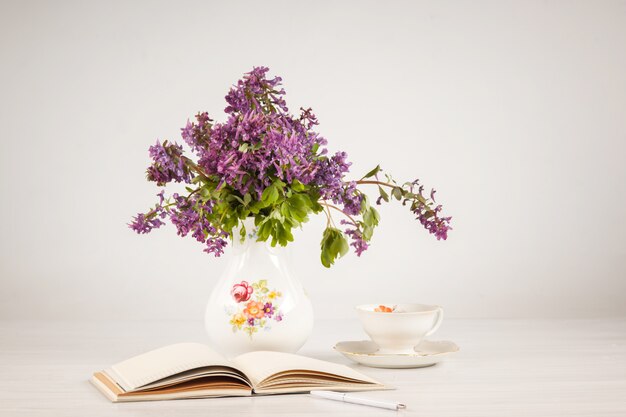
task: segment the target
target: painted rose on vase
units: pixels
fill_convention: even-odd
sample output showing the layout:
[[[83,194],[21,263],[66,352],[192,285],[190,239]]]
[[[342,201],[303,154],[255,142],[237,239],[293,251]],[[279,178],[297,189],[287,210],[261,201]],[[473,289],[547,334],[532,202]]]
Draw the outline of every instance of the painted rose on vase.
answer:
[[[241,283],[233,285],[231,292],[231,294],[237,303],[242,302],[248,301],[253,291],[253,289],[246,281],[242,281]]]
[[[231,317],[230,322],[233,332],[243,331],[249,335],[250,337],[260,329],[267,331],[271,329],[271,325],[272,321],[279,322],[283,320],[283,315],[278,305],[282,295],[281,291],[271,290],[267,287],[267,280],[260,280],[250,284],[246,281],[234,284],[231,290],[231,295],[237,304],[236,311],[226,311]]]

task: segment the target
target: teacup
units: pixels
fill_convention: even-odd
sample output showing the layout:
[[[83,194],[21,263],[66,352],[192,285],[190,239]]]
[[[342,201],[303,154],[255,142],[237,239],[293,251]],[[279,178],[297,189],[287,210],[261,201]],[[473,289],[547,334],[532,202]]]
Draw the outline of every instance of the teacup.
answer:
[[[435,305],[411,304],[386,304],[380,305],[371,304],[356,306],[358,315],[365,331],[379,347],[378,353],[385,354],[415,354],[414,347],[420,343],[424,338],[434,333],[439,327],[443,319],[443,308]]]

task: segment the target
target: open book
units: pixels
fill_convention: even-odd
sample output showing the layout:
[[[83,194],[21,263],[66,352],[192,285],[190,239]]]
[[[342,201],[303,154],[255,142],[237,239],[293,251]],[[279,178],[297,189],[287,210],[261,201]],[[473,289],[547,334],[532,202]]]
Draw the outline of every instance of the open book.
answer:
[[[94,374],[91,381],[107,398],[115,402],[178,399],[229,396],[249,396],[255,394],[272,394],[306,392],[317,389],[330,389],[340,391],[351,391],[385,389],[384,385],[346,366],[292,354],[266,351],[260,351],[243,354],[229,361],[205,345],[196,343],[181,343],[163,347],[126,360]]]

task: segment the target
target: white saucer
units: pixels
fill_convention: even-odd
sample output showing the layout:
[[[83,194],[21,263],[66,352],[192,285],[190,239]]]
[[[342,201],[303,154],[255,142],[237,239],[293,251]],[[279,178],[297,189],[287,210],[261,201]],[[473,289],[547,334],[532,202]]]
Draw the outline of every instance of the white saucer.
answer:
[[[365,366],[383,368],[414,368],[431,366],[441,361],[450,354],[458,351],[459,347],[455,343],[448,341],[421,341],[415,348],[415,354],[381,354],[377,353],[378,347],[374,342],[367,340],[362,341],[346,341],[337,343],[334,347],[334,349],[349,359]]]

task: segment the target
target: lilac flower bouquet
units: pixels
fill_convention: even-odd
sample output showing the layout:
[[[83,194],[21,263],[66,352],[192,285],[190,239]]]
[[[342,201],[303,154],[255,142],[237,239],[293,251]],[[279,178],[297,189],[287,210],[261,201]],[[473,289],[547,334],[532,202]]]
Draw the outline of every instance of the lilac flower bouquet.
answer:
[[[367,249],[380,215],[361,188],[374,185],[378,191],[376,206],[394,199],[407,206],[424,228],[438,239],[446,239],[450,226],[450,217],[441,216],[441,205],[436,205],[433,190],[426,196],[419,180],[399,184],[378,166],[358,180],[346,180],[350,166],[345,151],[329,155],[325,146],[328,142],[314,129],[318,122],[311,109],[302,109],[298,115],[289,114],[280,77],[268,77],[268,67],[255,67],[233,86],[226,96],[226,122],[214,122],[205,111],[200,113],[182,129],[182,138],[196,157],[186,157],[182,145],[159,141],[148,149],[153,162],[147,169],[147,179],[162,187],[172,182],[185,184],[185,193],[174,193],[166,197],[164,188],[158,195],[159,200],[153,208],[134,217],[129,226],[140,235],[162,226],[167,218],[175,226],[180,237],[190,235],[205,246],[205,252],[220,256],[235,228],[239,226],[242,239],[247,235],[243,220],[254,216],[258,240],[284,246],[293,240],[292,230],[308,220],[310,214],[324,213],[327,220],[321,243],[321,263],[329,268],[338,257],[345,255],[351,245],[358,256]],[[341,216],[339,227],[333,218],[333,212]]]

